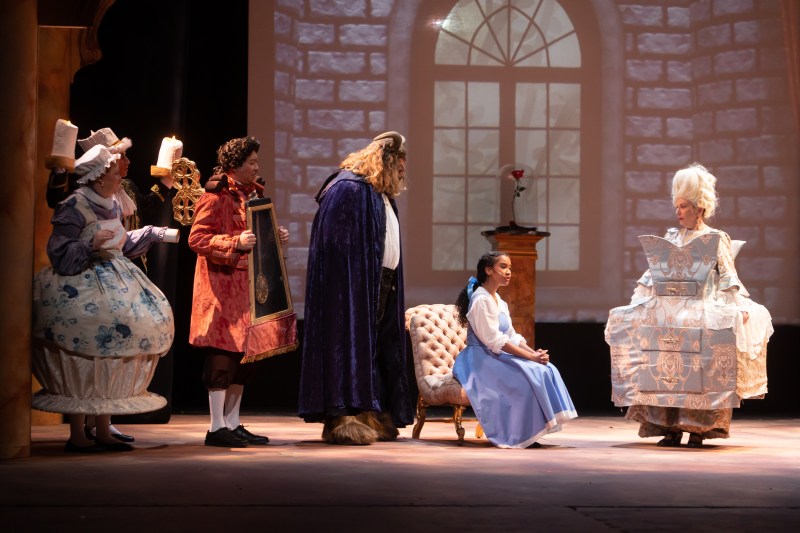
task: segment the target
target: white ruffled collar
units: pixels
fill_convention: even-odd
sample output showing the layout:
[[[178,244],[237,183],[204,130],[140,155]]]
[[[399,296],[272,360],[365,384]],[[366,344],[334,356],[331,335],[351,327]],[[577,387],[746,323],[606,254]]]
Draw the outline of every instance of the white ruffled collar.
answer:
[[[77,191],[81,193],[91,202],[109,211],[113,209],[114,205],[114,197],[105,198],[96,193],[90,186],[86,185],[82,185]]]

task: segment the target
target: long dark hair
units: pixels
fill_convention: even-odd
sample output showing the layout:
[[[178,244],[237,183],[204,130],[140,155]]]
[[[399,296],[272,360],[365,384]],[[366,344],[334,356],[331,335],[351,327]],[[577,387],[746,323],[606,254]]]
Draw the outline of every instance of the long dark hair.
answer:
[[[474,283],[473,291],[482,285],[487,280],[486,267],[490,268],[494,266],[499,257],[509,255],[505,252],[499,251],[490,251],[481,256],[478,262],[475,277],[477,281]],[[468,291],[470,282],[460,292],[455,302],[456,312],[456,318],[462,326],[468,327],[467,313],[469,308],[470,299]]]

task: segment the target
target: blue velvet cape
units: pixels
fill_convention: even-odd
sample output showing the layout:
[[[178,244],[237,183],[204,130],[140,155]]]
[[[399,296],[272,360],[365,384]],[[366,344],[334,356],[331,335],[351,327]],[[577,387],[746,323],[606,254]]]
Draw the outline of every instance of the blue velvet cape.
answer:
[[[387,324],[379,335],[376,314],[379,296],[386,225],[386,213],[382,194],[376,192],[362,177],[347,171],[339,171],[328,178],[315,199],[320,206],[312,224],[307,274],[303,346],[299,403],[299,416],[310,422],[322,421],[327,417],[358,414],[363,411],[391,412],[396,427],[403,427],[413,422],[415,401],[410,390],[405,338],[402,255],[397,270],[396,289],[385,310]],[[397,212],[395,201],[390,199],[391,207]]]

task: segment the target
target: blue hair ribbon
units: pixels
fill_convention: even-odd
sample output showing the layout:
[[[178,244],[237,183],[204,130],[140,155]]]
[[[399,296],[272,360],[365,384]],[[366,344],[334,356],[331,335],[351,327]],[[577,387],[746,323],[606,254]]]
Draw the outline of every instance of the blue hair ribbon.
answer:
[[[478,280],[473,276],[471,276],[468,281],[467,288],[467,293],[468,299],[472,300],[471,299],[475,286],[476,285]]]

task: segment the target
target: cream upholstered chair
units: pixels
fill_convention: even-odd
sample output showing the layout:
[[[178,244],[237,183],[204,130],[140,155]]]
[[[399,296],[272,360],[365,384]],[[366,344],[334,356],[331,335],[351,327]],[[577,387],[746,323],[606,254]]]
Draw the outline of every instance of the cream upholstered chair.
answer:
[[[470,403],[464,390],[453,375],[452,370],[456,357],[466,345],[467,329],[458,322],[455,315],[455,305],[431,304],[409,308],[405,313],[406,325],[411,341],[415,371],[419,394],[417,405],[417,422],[413,429],[413,438],[419,438],[423,426],[426,420],[428,406],[449,405],[453,408],[453,421],[458,436],[459,442],[463,442],[465,430],[462,426],[462,415],[464,410]]]

